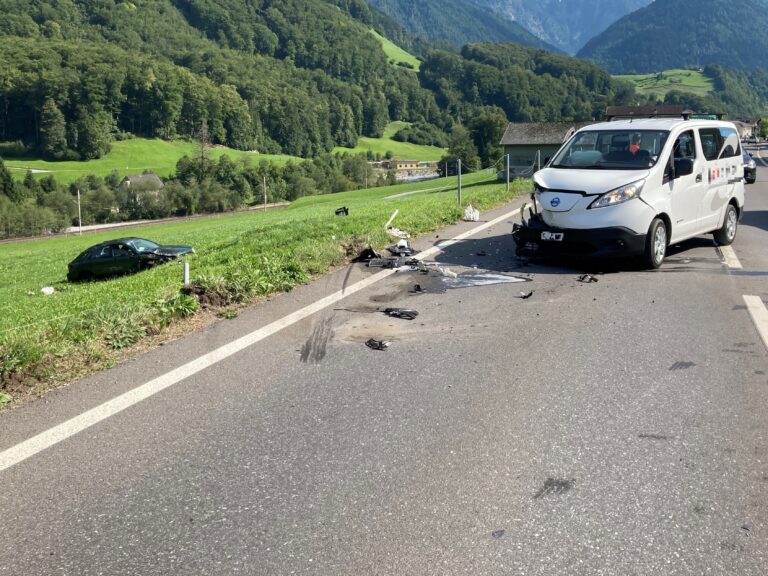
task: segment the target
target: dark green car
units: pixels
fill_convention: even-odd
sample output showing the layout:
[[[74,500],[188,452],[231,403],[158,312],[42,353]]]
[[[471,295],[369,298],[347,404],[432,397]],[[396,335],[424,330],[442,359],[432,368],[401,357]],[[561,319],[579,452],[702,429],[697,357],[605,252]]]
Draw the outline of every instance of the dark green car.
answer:
[[[96,278],[112,276],[136,272],[173,259],[185,254],[195,253],[191,246],[163,246],[146,239],[132,237],[107,241],[93,246],[84,251],[68,264],[68,271],[67,278],[70,282],[90,280]]]

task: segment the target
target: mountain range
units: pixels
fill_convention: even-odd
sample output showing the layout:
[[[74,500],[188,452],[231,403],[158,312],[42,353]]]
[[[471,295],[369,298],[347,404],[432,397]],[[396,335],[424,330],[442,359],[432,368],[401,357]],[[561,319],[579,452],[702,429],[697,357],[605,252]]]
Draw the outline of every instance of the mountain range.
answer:
[[[513,21],[543,40],[570,54],[574,54],[589,40],[607,28],[622,17],[649,4],[653,0],[540,0],[533,2],[522,0],[470,0],[477,6],[494,12],[509,20]]]
[[[647,73],[671,68],[698,67],[715,64],[731,68],[750,70],[766,66],[768,43],[765,33],[768,28],[768,3],[764,0],[697,0],[694,8],[689,0],[657,0],[649,5],[625,16],[607,29],[590,40],[578,53],[578,57],[588,59],[613,73]]]
[[[406,30],[415,36],[423,38],[437,45],[449,46],[455,49],[459,49],[466,44],[482,42],[513,42],[523,45],[557,52],[561,50],[527,30],[511,19],[502,16],[479,4],[475,5],[469,0],[420,0],[416,2],[409,0],[368,0],[369,4],[395,20]]]

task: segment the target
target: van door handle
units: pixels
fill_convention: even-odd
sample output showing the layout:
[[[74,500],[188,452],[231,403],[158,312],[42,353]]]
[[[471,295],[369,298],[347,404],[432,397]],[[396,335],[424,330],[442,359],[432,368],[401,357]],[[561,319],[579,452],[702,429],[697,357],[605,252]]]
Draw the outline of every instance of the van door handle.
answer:
[[[696,176],[695,181],[697,183],[702,182],[702,175],[701,173]]]

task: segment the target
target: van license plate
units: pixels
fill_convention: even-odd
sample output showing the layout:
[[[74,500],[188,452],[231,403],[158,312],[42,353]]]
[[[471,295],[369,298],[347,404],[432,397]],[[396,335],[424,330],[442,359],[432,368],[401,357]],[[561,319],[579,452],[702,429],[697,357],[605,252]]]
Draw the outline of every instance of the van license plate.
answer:
[[[541,239],[551,241],[562,241],[565,233],[557,233],[553,232],[543,231],[541,234]]]

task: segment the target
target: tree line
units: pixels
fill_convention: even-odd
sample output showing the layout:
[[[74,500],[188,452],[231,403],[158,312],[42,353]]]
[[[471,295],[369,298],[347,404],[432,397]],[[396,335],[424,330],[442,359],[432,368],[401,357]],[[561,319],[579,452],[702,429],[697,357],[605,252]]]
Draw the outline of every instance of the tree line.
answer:
[[[28,170],[23,180],[15,180],[0,159],[0,238],[7,238],[55,233],[80,223],[84,225],[232,211],[251,205],[267,202],[293,201],[299,197],[395,183],[394,172],[374,173],[365,154],[323,154],[302,162],[289,162],[283,167],[264,161],[254,165],[247,159],[233,161],[227,154],[214,161],[205,152],[194,158],[184,156],[177,162],[175,174],[160,189],[142,184],[121,187],[121,177],[114,171],[105,178],[89,175],[67,185],[61,184],[51,175],[38,179]],[[81,220],[78,211],[78,194]]]

